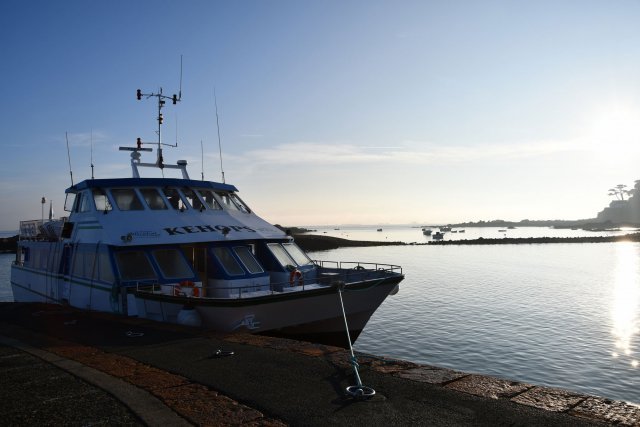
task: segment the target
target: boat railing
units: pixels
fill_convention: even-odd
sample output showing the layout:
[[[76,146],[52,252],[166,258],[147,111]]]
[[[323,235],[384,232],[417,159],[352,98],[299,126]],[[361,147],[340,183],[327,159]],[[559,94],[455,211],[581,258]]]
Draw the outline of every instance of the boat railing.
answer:
[[[68,220],[68,217],[59,217],[61,218],[47,220],[43,219],[20,221],[20,225],[18,234],[19,240],[42,241],[60,241],[61,236],[64,225]]]
[[[313,279],[302,278],[283,282],[271,283],[267,285],[254,284],[240,287],[236,286],[204,286],[200,283],[186,285],[183,283],[167,284],[151,283],[147,281],[140,281],[135,284],[136,293],[146,293],[188,297],[208,300],[219,299],[238,299],[287,294],[285,293],[307,291],[329,287],[341,282],[347,285],[365,281],[373,281],[394,276],[402,275],[402,267],[395,265],[373,263],[351,262],[313,261],[317,268],[317,273]],[[223,296],[210,296],[212,292]]]
[[[374,263],[365,262],[339,261],[313,260],[314,264],[321,270],[333,270],[350,272],[351,270],[355,271],[371,273],[374,272],[396,274],[402,274],[402,267],[397,265]]]

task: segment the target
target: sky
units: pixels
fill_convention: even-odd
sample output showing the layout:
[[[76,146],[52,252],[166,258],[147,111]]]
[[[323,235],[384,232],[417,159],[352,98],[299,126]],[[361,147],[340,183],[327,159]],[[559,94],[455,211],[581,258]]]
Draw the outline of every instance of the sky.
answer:
[[[3,0],[0,4],[0,143],[3,163],[0,174],[0,230],[16,230],[20,220],[41,218],[43,196],[52,203],[56,215],[64,215],[64,189],[91,176],[92,159],[95,178],[128,177],[131,173],[128,155],[117,147],[134,145],[137,136],[148,142],[157,141],[155,99],[136,100],[135,92],[173,94],[180,89],[180,62],[182,57],[182,101],[164,108],[163,142],[179,144],[163,151],[167,164],[186,158],[192,179],[223,180],[238,187],[240,196],[261,218],[287,226],[346,224],[432,224],[482,220],[591,219],[612,201],[607,190],[621,183],[632,188],[640,173],[640,2],[572,0],[506,1],[429,1],[325,0],[310,2],[279,0],[241,1],[61,1]],[[155,161],[155,150],[142,161]],[[218,145],[217,104],[221,149]]]

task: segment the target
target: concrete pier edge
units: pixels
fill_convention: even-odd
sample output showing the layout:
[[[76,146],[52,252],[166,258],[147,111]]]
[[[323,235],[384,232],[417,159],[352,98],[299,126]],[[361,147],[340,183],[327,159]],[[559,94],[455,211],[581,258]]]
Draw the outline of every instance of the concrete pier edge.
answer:
[[[0,320],[0,344],[15,347],[63,369],[109,392],[127,406],[148,425],[161,425],[216,424],[216,420],[221,424],[286,425],[276,416],[269,416],[186,377],[157,368],[133,358],[69,340],[43,334],[5,318]],[[580,420],[627,426],[640,426],[640,406],[624,402],[548,387],[540,386],[388,358],[358,354],[358,360],[362,372],[370,371],[410,381],[429,384],[443,389],[466,393],[484,399],[505,401],[554,413],[563,413]],[[91,313],[90,317],[105,320],[116,317],[118,322],[129,324],[132,328],[148,325],[166,330],[219,340],[232,344],[272,349],[278,352],[288,352],[314,358],[323,358],[346,370],[350,369],[348,353],[345,349],[258,335],[222,335],[176,325],[168,325],[132,318],[124,318],[102,313]],[[1,311],[5,304],[0,304]]]

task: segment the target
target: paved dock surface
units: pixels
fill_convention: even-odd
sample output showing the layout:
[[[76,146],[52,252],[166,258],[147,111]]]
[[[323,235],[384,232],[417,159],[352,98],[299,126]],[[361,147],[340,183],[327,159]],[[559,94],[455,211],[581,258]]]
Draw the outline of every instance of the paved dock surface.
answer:
[[[343,349],[268,337],[249,335],[221,335],[197,329],[99,313],[82,312],[66,307],[35,304],[0,303],[0,407],[3,425],[248,425],[283,426],[369,425],[498,426],[594,426],[611,425],[640,426],[640,408],[631,404],[572,392],[384,358],[358,355],[362,383],[377,390],[376,396],[366,401],[354,400],[346,395],[345,388],[356,383],[348,352]]]

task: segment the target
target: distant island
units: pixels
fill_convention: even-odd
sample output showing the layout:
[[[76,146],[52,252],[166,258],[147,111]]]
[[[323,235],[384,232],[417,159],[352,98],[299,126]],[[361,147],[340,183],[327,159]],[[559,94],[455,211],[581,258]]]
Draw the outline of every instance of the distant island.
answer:
[[[457,228],[490,227],[506,228],[529,227],[548,227],[560,229],[583,229],[589,231],[599,231],[619,229],[622,227],[629,227],[636,228],[640,227],[640,223],[617,223],[610,220],[599,221],[596,217],[591,219],[569,220],[534,220],[524,219],[520,221],[509,221],[498,219],[486,221],[482,220],[474,222],[469,222],[455,223],[436,225],[424,225],[417,228],[424,227],[436,228],[444,225]]]
[[[563,237],[495,238],[486,238],[451,240],[432,241],[420,243],[415,242],[409,243],[398,241],[358,241],[323,235],[312,234],[317,231],[298,227],[287,228],[277,224],[276,226],[292,236],[297,244],[304,250],[308,252],[331,250],[343,247],[399,246],[450,245],[486,245],[509,244],[537,244],[560,243],[600,243],[630,241],[635,242],[640,242],[640,233],[632,233],[620,236]],[[481,227],[507,227],[512,223],[523,227],[522,222],[514,223],[497,220],[487,222],[452,224],[450,226]],[[551,222],[557,227],[559,221],[530,221],[536,223],[527,226],[546,226]],[[560,221],[560,223],[570,223],[570,221]],[[609,224],[599,224],[600,228]]]

